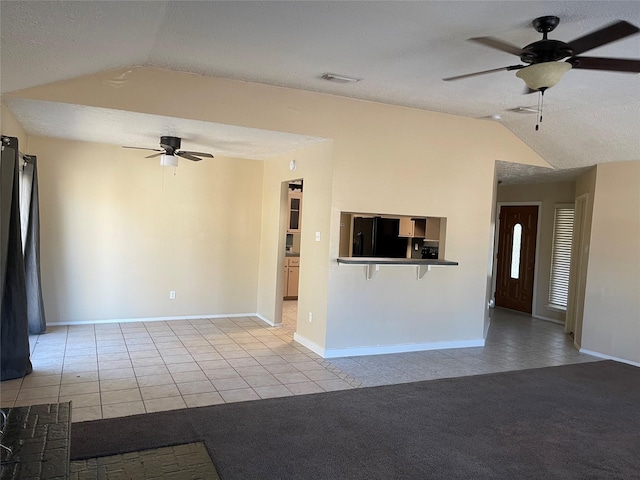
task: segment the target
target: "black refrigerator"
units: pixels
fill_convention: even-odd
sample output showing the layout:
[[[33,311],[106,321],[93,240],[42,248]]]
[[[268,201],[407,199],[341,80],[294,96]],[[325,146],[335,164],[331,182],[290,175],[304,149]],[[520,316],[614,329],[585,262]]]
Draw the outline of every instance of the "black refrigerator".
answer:
[[[400,258],[406,258],[407,239],[398,236],[399,232],[399,219],[395,219],[378,217],[354,217],[353,242],[353,246],[352,257],[377,257]]]

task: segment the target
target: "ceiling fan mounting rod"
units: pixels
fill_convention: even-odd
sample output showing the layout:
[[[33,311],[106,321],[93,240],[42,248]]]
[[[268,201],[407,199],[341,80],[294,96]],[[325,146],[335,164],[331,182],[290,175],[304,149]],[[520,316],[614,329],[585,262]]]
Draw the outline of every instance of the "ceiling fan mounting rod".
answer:
[[[177,137],[169,136],[161,136],[160,140],[160,144],[168,153],[173,154],[175,151],[180,149],[181,145],[181,138]]]
[[[537,18],[532,21],[532,24],[535,30],[543,34],[543,40],[547,40],[547,34],[552,31],[556,28],[560,21],[559,17],[555,16],[543,16]]]

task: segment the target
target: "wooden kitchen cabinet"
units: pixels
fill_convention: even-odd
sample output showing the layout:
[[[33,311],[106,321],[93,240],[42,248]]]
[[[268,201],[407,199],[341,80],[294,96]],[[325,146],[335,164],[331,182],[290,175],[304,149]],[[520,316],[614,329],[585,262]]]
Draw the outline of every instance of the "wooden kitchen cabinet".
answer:
[[[287,233],[300,233],[301,229],[302,196],[302,192],[290,190],[288,196],[289,209],[287,229]]]
[[[399,228],[399,232],[398,236],[403,237],[413,237],[414,225],[413,220],[409,217],[400,217]]]
[[[399,230],[398,237],[419,238],[425,238],[426,233],[427,223],[425,219],[406,217],[400,217]]]
[[[299,267],[289,267],[287,281],[287,295],[289,298],[298,297],[299,273]]]
[[[289,299],[297,299],[298,295],[299,273],[299,257],[285,257],[284,278],[283,297]]]
[[[427,217],[426,222],[426,240],[436,241],[440,241],[440,226],[441,218],[437,217]]]

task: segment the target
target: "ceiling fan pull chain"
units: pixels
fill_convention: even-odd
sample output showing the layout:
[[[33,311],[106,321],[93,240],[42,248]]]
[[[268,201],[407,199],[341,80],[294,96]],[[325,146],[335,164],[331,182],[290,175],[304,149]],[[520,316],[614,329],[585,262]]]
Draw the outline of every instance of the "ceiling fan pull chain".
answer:
[[[539,129],[539,124],[542,123],[543,117],[544,96],[545,88],[543,88],[539,90],[540,93],[538,99],[538,107],[539,117],[538,117],[535,129],[537,132]]]
[[[537,101],[537,112],[540,113],[541,108],[541,104],[540,100],[542,92],[539,92],[538,98]],[[540,116],[537,115],[537,119],[535,129],[537,131],[539,130]]]

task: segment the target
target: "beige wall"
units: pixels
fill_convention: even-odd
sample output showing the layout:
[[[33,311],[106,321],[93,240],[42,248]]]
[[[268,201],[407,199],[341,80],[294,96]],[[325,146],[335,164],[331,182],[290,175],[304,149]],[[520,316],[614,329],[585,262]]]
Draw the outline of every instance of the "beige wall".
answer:
[[[16,119],[12,112],[2,103],[0,103],[0,128],[2,135],[12,136],[18,138],[18,144],[20,151],[26,154],[29,154],[28,147],[28,135],[20,123]]]
[[[415,267],[383,267],[373,280],[366,280],[364,267],[330,264],[329,307],[330,322],[327,327],[327,347],[339,351],[355,347],[376,347],[380,345],[405,345],[407,349],[429,347],[448,342],[460,343],[483,340],[488,254],[491,248],[490,240],[495,158],[499,156],[488,139],[493,138],[482,122],[443,117],[439,119],[427,115],[421,119],[412,113],[393,118],[395,135],[390,135],[386,116],[375,111],[358,118],[358,124],[365,137],[352,136],[343,157],[336,164],[332,225],[336,230],[331,253],[332,260],[338,256],[340,211],[364,211],[415,216],[447,217],[447,259],[459,262],[459,266],[435,268],[419,281]]]
[[[297,332],[307,338],[314,338],[314,343],[325,347],[327,284],[326,261],[328,254],[328,244],[332,178],[332,142],[328,141],[285,155],[281,158],[270,160],[265,163],[262,205],[263,209],[259,291],[258,296],[258,312],[271,323],[280,323],[281,317],[283,282],[282,267],[284,261],[287,201],[287,184],[289,180],[304,179],[301,232],[299,295],[298,300],[299,322]],[[289,162],[296,159],[297,167],[295,173],[289,170]],[[321,242],[315,242],[315,232],[321,232]],[[308,322],[308,312],[314,313],[314,322]]]
[[[564,322],[565,313],[560,311],[548,308],[549,289],[552,253],[555,205],[561,203],[573,203],[575,198],[575,182],[558,182],[556,183],[525,185],[506,185],[498,187],[497,201],[504,203],[514,203],[541,202],[539,213],[539,243],[536,247],[537,253],[537,262],[535,272],[535,287],[536,295],[533,306],[533,316]]]
[[[263,162],[221,157],[196,163],[180,159],[178,169],[160,167],[158,159],[147,159],[139,152],[108,145],[30,136],[30,151],[38,156],[40,188],[43,293],[48,323],[119,319],[252,313],[256,311],[260,233]],[[176,300],[169,300],[169,290],[176,290]]]
[[[120,88],[114,90],[104,79],[123,71],[108,72],[15,93],[21,96],[180,117],[322,137],[333,140],[310,152],[308,168],[293,175],[286,171],[289,156],[264,163],[262,209],[261,254],[251,265],[259,270],[257,292],[248,302],[255,302],[257,310],[264,318],[277,320],[277,301],[284,239],[274,226],[283,223],[278,193],[282,180],[303,177],[305,184],[302,226],[301,264],[298,339],[317,350],[402,345],[428,346],[446,342],[482,341],[484,327],[488,257],[491,250],[494,177],[495,160],[547,166],[546,162],[505,128],[497,123],[271,86],[135,67]],[[340,211],[366,211],[423,216],[447,216],[447,257],[460,262],[458,267],[435,269],[419,282],[414,269],[387,267],[372,281],[365,280],[363,267],[338,266]],[[213,291],[220,286],[211,281],[206,286]],[[216,251],[222,263],[230,256]],[[315,242],[315,232],[321,232],[321,241]],[[179,268],[188,275],[189,264]],[[308,324],[309,311],[315,320]]]
[[[640,242],[640,161],[599,164],[597,170],[589,251],[589,262],[587,275],[582,338],[582,349],[640,364]]]

